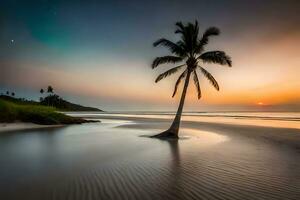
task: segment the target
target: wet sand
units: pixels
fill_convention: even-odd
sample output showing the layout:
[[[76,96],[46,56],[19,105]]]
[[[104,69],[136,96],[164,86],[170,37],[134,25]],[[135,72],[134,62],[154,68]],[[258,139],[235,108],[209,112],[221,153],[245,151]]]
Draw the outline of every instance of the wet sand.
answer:
[[[158,119],[142,117],[97,116],[103,123],[75,125],[50,129],[19,131],[14,133],[1,134],[0,141],[0,199],[91,199],[237,199],[300,199],[300,129],[294,128],[276,128],[260,126],[206,122],[192,121],[183,121],[181,132],[182,139],[165,141],[141,137],[154,134],[168,127],[170,119]]]

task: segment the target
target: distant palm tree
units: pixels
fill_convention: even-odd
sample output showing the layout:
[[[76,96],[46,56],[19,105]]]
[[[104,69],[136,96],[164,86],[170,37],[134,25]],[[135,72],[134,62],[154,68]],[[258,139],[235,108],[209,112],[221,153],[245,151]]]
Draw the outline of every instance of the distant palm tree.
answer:
[[[51,93],[53,93],[53,89],[52,86],[49,85],[47,88],[47,93],[49,93],[50,95],[49,94],[47,98],[46,96],[48,103],[47,103],[49,107],[50,105],[50,98],[51,100],[50,96],[51,97]]]
[[[202,67],[204,63],[213,63],[223,65],[228,65],[230,68],[232,64],[231,58],[222,51],[212,51],[204,52],[204,47],[208,42],[210,36],[215,36],[220,34],[219,28],[213,27],[208,28],[204,33],[200,39],[199,37],[199,29],[197,20],[194,24],[190,23],[184,25],[181,21],[176,23],[176,27],[175,34],[179,34],[181,38],[178,42],[175,43],[169,40],[162,38],[153,43],[154,47],[159,46],[167,47],[173,55],[164,56],[155,58],[152,64],[152,70],[162,64],[171,63],[182,63],[174,68],[172,68],[161,74],[156,78],[155,83],[177,72],[181,69],[184,69],[176,82],[172,98],[174,97],[181,81],[185,78],[185,82],[176,116],[170,128],[167,130],[152,137],[169,137],[178,138],[178,134],[182,112],[184,104],[187,89],[189,84],[190,76],[193,75],[194,83],[197,89],[198,99],[201,99],[201,93],[199,81],[197,73],[197,69],[205,76],[216,90],[219,90],[219,85],[215,79],[207,70]]]
[[[13,93],[12,91],[11,96],[13,96],[14,98],[15,94],[14,91]]]
[[[6,95],[9,95],[9,91],[6,91]]]
[[[41,96],[42,94],[43,96],[44,90],[42,87],[40,90]],[[41,103],[43,101],[43,97],[42,97],[39,98]]]
[[[48,86],[47,91],[49,93],[53,93],[53,89],[52,86]]]

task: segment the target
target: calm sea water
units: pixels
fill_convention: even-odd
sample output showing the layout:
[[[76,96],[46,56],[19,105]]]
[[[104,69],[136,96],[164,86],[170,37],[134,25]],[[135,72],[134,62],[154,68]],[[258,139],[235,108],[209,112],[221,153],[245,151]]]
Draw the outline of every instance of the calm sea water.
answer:
[[[185,112],[184,111],[183,116],[189,116],[210,117],[226,117],[231,118],[229,117],[237,118],[235,117],[256,118],[264,118],[288,120],[296,120],[300,121],[300,112]],[[160,118],[164,117],[165,118],[171,118],[176,114],[173,112],[77,112],[79,113],[73,112],[68,112],[72,115],[89,116],[105,115],[124,116],[143,116]]]
[[[291,128],[296,128],[300,129],[300,112],[215,112],[207,113],[189,112],[185,112],[182,117],[182,121],[207,122],[214,122],[230,124],[252,125],[272,127]],[[164,119],[168,119],[173,120],[175,113],[167,112],[129,112],[121,113],[117,112],[111,113],[105,112],[103,113],[99,112],[95,112],[79,113],[73,112],[69,115],[75,116],[79,116],[95,118],[99,117],[126,118],[141,118]]]

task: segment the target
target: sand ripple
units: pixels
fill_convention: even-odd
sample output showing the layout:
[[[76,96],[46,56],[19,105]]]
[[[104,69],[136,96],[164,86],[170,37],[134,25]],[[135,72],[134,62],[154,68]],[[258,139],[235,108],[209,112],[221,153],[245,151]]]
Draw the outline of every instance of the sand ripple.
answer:
[[[146,130],[147,122],[134,128],[112,128],[110,123],[106,128],[103,124],[101,130],[98,124],[90,124],[46,131],[38,130],[24,134],[11,135],[0,137],[0,199],[9,200],[18,199],[27,200],[122,200],[163,200],[167,199],[192,200],[206,199],[217,200],[283,200],[300,200],[300,152],[295,148],[287,147],[260,137],[251,137],[254,129],[249,127],[238,127],[218,126],[213,133],[209,129],[203,131],[204,125],[198,124],[181,130],[181,134],[186,135],[188,139],[184,139],[177,141],[164,141],[138,136],[146,134],[152,134],[158,130]],[[275,131],[275,129],[264,128],[255,130],[262,135],[268,131]],[[220,134],[225,131],[230,132],[243,131],[242,134]],[[278,134],[285,134],[290,130],[280,129]],[[148,126],[153,127],[153,123]]]
[[[182,148],[188,145],[193,146],[182,154],[179,149],[179,144],[167,144],[170,148],[169,154],[153,150],[151,154],[133,155],[134,159],[130,158],[99,165],[59,186],[53,194],[52,199],[58,200],[67,199],[71,200],[83,199],[87,200],[106,199],[137,199],[196,199],[238,199],[291,199],[298,200],[300,196],[300,181],[299,171],[300,167],[299,163],[291,165],[286,165],[285,161],[279,156],[269,157],[268,152],[261,156],[257,155],[258,151],[249,151],[253,146],[244,146],[244,149],[237,153],[230,142],[223,144],[222,150],[218,148],[206,149],[202,149],[194,146],[193,142],[187,141]]]

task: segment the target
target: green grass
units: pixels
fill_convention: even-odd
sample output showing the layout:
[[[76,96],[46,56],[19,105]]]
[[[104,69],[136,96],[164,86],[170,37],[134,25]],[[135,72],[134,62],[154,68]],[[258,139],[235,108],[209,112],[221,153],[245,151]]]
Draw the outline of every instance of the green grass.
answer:
[[[86,120],[79,118],[68,116],[62,113],[57,112],[55,108],[45,106],[35,105],[25,105],[15,103],[0,99],[0,122],[14,122],[19,121],[26,122],[30,122],[38,124],[46,125],[65,124],[77,124],[87,122]]]

